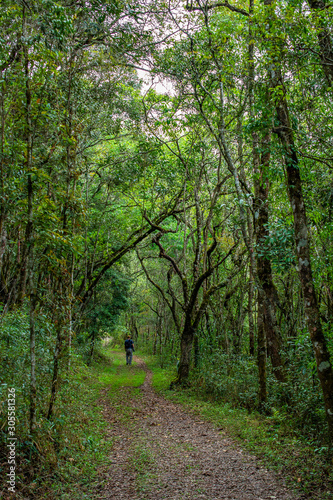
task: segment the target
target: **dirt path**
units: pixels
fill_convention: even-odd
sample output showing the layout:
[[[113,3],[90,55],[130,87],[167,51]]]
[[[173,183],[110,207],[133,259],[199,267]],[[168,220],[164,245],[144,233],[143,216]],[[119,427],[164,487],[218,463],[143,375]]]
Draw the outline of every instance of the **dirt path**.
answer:
[[[114,438],[115,442],[112,452],[112,466],[107,472],[107,483],[98,499],[104,500],[198,500],[293,500],[297,498],[275,476],[260,465],[256,458],[249,455],[236,446],[221,430],[195,416],[189,414],[181,407],[155,394],[151,386],[151,374],[146,368],[143,362],[139,360],[138,365],[147,372],[145,381],[135,397],[132,388],[122,388],[119,404],[126,408],[125,415],[109,405],[107,397],[103,398],[105,418],[110,422],[110,437]]]

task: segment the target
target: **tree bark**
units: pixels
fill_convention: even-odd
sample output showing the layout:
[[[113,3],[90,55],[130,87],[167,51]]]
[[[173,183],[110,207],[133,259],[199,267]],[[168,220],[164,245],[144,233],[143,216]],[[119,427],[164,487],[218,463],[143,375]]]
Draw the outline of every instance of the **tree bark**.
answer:
[[[321,62],[326,79],[329,86],[333,88],[333,52],[331,38],[330,33],[327,27],[325,27],[318,16],[318,12],[323,11],[326,5],[326,2],[322,0],[308,0],[308,2],[316,20],[318,21],[319,30],[317,34],[320,51],[320,56]]]
[[[29,318],[30,338],[30,432],[32,435],[36,428],[36,418],[37,396],[36,369],[36,356],[35,351],[36,341],[35,322],[36,296],[36,290],[34,289],[33,276],[33,255],[31,250],[30,254],[29,271],[30,304]]]
[[[31,97],[28,48],[25,42],[23,46],[25,77],[26,82],[25,93],[26,101],[25,105],[26,127],[26,158],[27,180],[27,203],[28,207],[27,214],[27,221],[25,233],[25,238],[20,266],[20,274],[18,288],[18,302],[22,303],[25,293],[28,274],[28,264],[31,248],[33,236],[33,193],[32,170],[32,154],[33,142],[32,131],[31,108]],[[25,6],[23,9],[23,19],[24,31],[25,29]]]
[[[177,377],[173,384],[180,384],[185,382],[188,378],[190,370],[190,366],[191,354],[193,344],[194,336],[194,331],[191,322],[191,318],[186,318],[184,327],[181,338],[181,352],[179,365]]]
[[[297,265],[303,296],[305,316],[315,355],[318,375],[321,385],[325,406],[327,420],[329,428],[329,436],[332,444],[333,438],[333,374],[331,362],[326,340],[322,328],[312,272],[310,253],[310,238],[308,227],[299,166],[289,114],[288,106],[285,94],[286,93],[280,68],[274,68],[271,72],[271,87],[283,89],[283,94],[275,100],[275,107],[279,124],[275,131],[279,137],[283,150],[287,176],[287,188],[293,215],[296,247]]]
[[[62,301],[60,300],[56,308],[54,317],[57,321],[56,326],[57,335],[55,348],[54,352],[53,363],[53,370],[50,399],[48,411],[47,415],[47,419],[50,420],[53,414],[54,406],[56,399],[57,392],[58,388],[59,376],[59,365],[61,356],[63,349],[64,338],[63,333],[64,324],[63,317],[64,314]],[[58,289],[55,288],[54,295],[60,298],[62,297],[63,293],[62,281],[59,281]]]
[[[248,291],[248,312],[249,334],[249,352],[251,356],[254,356],[254,337],[255,339],[254,330],[253,309],[253,300],[254,292],[253,273],[251,263],[250,265],[249,290]]]
[[[268,225],[269,220],[268,203],[269,183],[267,175],[270,161],[270,131],[265,134],[262,142],[263,150],[259,166],[259,178],[256,183],[256,197],[255,201],[256,219],[256,230],[257,246],[259,249],[259,254],[257,257],[257,270],[258,278],[264,293],[261,297],[264,302],[264,327],[266,334],[268,347],[268,351],[272,364],[275,377],[281,382],[285,382],[285,376],[280,352],[281,348],[281,337],[276,318],[276,308],[275,304],[277,293],[273,282],[271,262],[267,256],[261,254],[260,249],[269,234]]]
[[[4,155],[5,133],[5,111],[4,107],[5,93],[5,82],[3,81],[1,86],[0,103],[1,121],[0,144],[0,288],[2,288],[2,265],[3,257],[5,252],[6,244],[6,232],[4,224],[5,222],[5,211],[6,213],[5,204],[4,181]],[[0,75],[2,79],[2,75],[0,71]]]
[[[92,366],[91,365],[93,359],[95,344],[96,334],[95,336],[95,331],[93,331],[91,338],[90,350],[88,362],[88,366]]]
[[[62,338],[62,324],[60,323],[57,328],[57,336],[56,345],[54,353],[53,366],[53,372],[51,388],[51,394],[48,411],[47,418],[49,421],[52,416],[58,387],[59,367],[60,355],[61,355],[63,339]]]
[[[281,341],[281,337],[276,318],[275,298],[277,294],[273,281],[271,264],[269,259],[266,256],[258,254],[256,258],[256,268],[252,265],[252,272],[257,273],[257,279],[262,290],[258,295],[258,299],[264,301],[263,308],[258,306],[259,323],[263,322],[264,330],[266,334],[268,345],[268,350],[271,360],[275,377],[281,382],[285,382],[285,377],[282,360],[280,355]],[[266,129],[263,134],[262,145],[262,153],[260,158],[259,149],[259,136],[257,132],[253,130],[252,137],[253,165],[255,174],[255,197],[254,201],[255,219],[255,227],[257,248],[260,248],[268,234],[268,225],[269,219],[268,204],[269,182],[267,175],[270,162],[270,145],[271,131],[266,124]],[[255,77],[254,54],[254,44],[252,32],[252,21],[251,17],[253,13],[254,1],[250,0],[249,9],[250,14],[249,31],[249,82],[248,86],[249,90],[249,101],[251,118],[255,119],[254,106],[254,89]],[[265,120],[268,121],[267,116]]]
[[[259,290],[258,305],[257,327],[258,347],[258,366],[259,388],[259,411],[265,411],[265,405],[267,401],[267,381],[266,358],[266,342],[264,326],[264,304],[263,293]]]

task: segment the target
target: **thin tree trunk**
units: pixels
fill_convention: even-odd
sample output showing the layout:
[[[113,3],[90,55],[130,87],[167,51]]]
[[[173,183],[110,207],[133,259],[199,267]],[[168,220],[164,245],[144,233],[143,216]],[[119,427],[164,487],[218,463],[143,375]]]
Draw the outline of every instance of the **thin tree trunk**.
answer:
[[[267,384],[266,361],[266,342],[264,324],[264,308],[262,292],[259,291],[258,304],[257,327],[258,349],[258,366],[259,388],[259,411],[265,411],[265,405],[267,401]]]
[[[250,115],[253,121],[255,117],[254,106],[254,89],[255,79],[254,50],[254,39],[252,31],[252,19],[254,3],[254,0],[249,0],[249,44],[248,48],[249,66],[248,91],[249,95],[249,101]],[[250,258],[250,280],[248,301],[249,305],[248,308],[249,330],[249,347],[250,355],[254,356],[254,333],[253,310],[252,308],[253,304],[253,293],[256,269],[254,264],[254,260]],[[258,172],[259,163],[258,140],[258,133],[253,129],[252,136],[252,154],[253,168],[254,172]]]
[[[88,362],[88,366],[92,366],[91,365],[93,359],[95,344],[95,340],[96,338],[95,333],[93,330],[91,341],[89,357]]]
[[[51,393],[47,417],[48,420],[51,419],[53,413],[54,405],[56,398],[58,386],[60,356],[61,356],[63,344],[63,337],[62,332],[63,328],[62,315],[61,305],[60,304],[58,311],[57,337],[56,342],[53,361],[53,372],[51,388]],[[58,292],[60,298],[62,295],[62,285],[60,281],[59,291]]]
[[[194,336],[194,341],[193,345],[194,349],[194,367],[197,368],[199,364],[199,337],[197,332]]]
[[[53,363],[53,373],[51,389],[51,394],[48,411],[47,418],[49,420],[53,413],[54,405],[56,398],[57,390],[58,386],[59,364],[60,357],[62,345],[62,328],[60,324],[57,329],[57,337]]]
[[[254,356],[254,329],[253,308],[253,297],[254,293],[253,278],[253,273],[251,263],[250,266],[250,272],[248,296],[248,312],[249,334],[249,352],[251,356]]]
[[[36,427],[36,418],[37,396],[36,369],[36,356],[35,351],[36,343],[35,322],[36,296],[36,291],[34,288],[33,277],[33,254],[31,249],[30,253],[29,266],[29,277],[30,299],[29,324],[30,330],[30,364],[31,368],[30,373],[30,430],[31,434],[35,431]]]
[[[37,395],[36,372],[36,361],[35,348],[36,344],[35,325],[35,321],[34,317],[35,313],[34,300],[33,300],[30,305],[29,321],[30,325],[30,362],[31,366],[30,389],[30,432],[33,433],[36,428],[36,417]]]
[[[28,48],[24,42],[23,47],[26,87],[25,88],[25,93],[26,101],[25,105],[26,127],[26,158],[27,180],[27,202],[28,207],[27,214],[27,222],[25,234],[25,239],[20,267],[20,273],[18,295],[18,302],[22,303],[25,293],[28,274],[28,267],[29,255],[31,250],[33,235],[33,193],[32,170],[32,150],[33,146],[31,112],[31,92],[30,85],[29,62],[29,57]],[[25,30],[25,7],[23,7],[23,20],[24,32]]]
[[[34,286],[33,241],[33,193],[32,170],[32,155],[33,143],[32,132],[31,109],[31,96],[29,66],[29,54],[27,45],[24,42],[23,46],[25,77],[25,95],[26,101],[25,105],[26,131],[26,159],[27,181],[27,222],[25,234],[25,241],[21,264],[18,301],[22,302],[26,289],[27,278],[29,278],[30,305],[29,318],[30,340],[30,423],[30,430],[32,434],[35,431],[36,423],[37,388],[36,383],[36,364],[35,347],[36,343],[35,328],[36,291]],[[26,30],[25,5],[23,8],[23,34],[26,35],[25,30]]]
[[[159,331],[160,326],[159,325],[159,319],[158,317],[158,321],[157,330],[155,330],[154,329],[153,344],[153,355],[156,355],[157,349],[157,335],[158,337],[157,331],[158,329]]]
[[[6,231],[4,226],[5,220],[5,212],[4,181],[4,154],[5,132],[5,111],[4,106],[5,86],[5,82],[3,81],[1,86],[1,90],[0,105],[1,115],[0,152],[0,289],[2,282],[2,265],[3,257],[5,252],[6,244]],[[2,72],[0,72],[0,76],[2,77]]]

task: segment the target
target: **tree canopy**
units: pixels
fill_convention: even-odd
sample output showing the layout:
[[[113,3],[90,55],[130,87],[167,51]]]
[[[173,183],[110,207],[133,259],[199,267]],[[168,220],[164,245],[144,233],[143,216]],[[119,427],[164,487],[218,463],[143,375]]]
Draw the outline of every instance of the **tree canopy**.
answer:
[[[172,386],[200,383],[218,398],[267,414],[277,407],[290,414],[318,440],[331,447],[333,436],[333,375],[332,371],[333,321],[333,251],[332,102],[333,80],[332,9],[324,0],[205,1],[140,1],[3,0],[0,9],[0,242],[1,366],[23,354],[26,361],[2,374],[3,384],[15,378],[30,411],[22,419],[22,432],[37,433],[42,421],[53,422],[59,388],[67,380],[74,351],[90,364],[97,344],[110,335],[119,343],[129,331],[140,347],[159,357],[161,364],[177,363],[177,375]],[[18,383],[24,373],[29,375],[29,390]],[[18,320],[24,324],[22,332],[15,326]]]

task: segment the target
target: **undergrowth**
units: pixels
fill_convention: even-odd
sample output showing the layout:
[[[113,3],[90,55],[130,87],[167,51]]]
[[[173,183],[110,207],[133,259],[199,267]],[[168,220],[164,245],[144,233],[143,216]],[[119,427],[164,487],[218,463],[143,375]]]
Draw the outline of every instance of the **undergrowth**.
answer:
[[[132,407],[127,407],[122,398],[120,389],[127,386],[131,387],[131,400],[141,397],[139,388],[144,381],[145,372],[134,365],[127,368],[123,351],[116,352],[109,346],[100,353],[96,352],[95,360],[90,367],[86,366],[79,355],[73,354],[70,372],[62,380],[52,421],[47,421],[43,409],[39,412],[37,431],[33,437],[29,435],[28,426],[27,403],[28,393],[23,376],[28,362],[17,355],[18,369],[11,382],[17,389],[18,440],[17,447],[18,472],[16,498],[74,500],[95,498],[103,485],[103,472],[110,467],[110,453],[113,443],[107,436],[106,430],[110,424],[104,419],[102,411],[101,394],[110,400],[114,409],[130,430],[133,425]],[[328,461],[327,448],[313,439],[309,441],[305,431],[303,436],[294,419],[288,417],[283,407],[276,409],[272,404],[270,416],[265,416],[252,409],[242,408],[233,401],[225,402],[215,391],[207,391],[207,385],[199,375],[192,379],[192,385],[185,389],[169,390],[170,383],[176,374],[176,366],[161,368],[158,358],[146,355],[145,359],[153,374],[153,388],[166,397],[185,406],[188,410],[215,424],[224,433],[232,437],[246,449],[262,459],[266,466],[274,469],[309,499],[324,500],[333,498],[332,460]],[[138,475],[139,487],[153,479],[145,478],[144,466],[151,458],[138,446],[133,452],[133,467]],[[2,424],[1,444],[1,476],[5,478],[6,468],[5,428]],[[2,379],[2,410],[6,411],[4,400],[5,388],[10,386],[10,380]],[[21,317],[13,327],[25,330],[25,318]],[[49,372],[41,370],[39,381],[48,380]],[[0,490],[0,497],[5,491],[7,486],[3,483]],[[47,394],[41,392],[39,396],[47,402]],[[47,349],[38,355],[48,357]],[[28,340],[21,334],[22,344]],[[18,353],[23,349],[24,345],[18,347]],[[7,355],[4,349],[2,355],[4,359]]]
[[[189,410],[203,418],[213,423],[224,433],[232,437],[243,447],[261,459],[266,466],[278,472],[290,486],[302,492],[305,498],[315,500],[333,499],[333,475],[332,460],[327,453],[327,447],[318,445],[316,440],[311,441],[306,434],[301,435],[297,426],[293,427],[293,420],[286,418],[286,414],[273,408],[269,416],[235,406],[231,403],[216,400],[216,395],[207,393],[200,384],[200,378],[192,379],[192,385],[187,388],[180,388],[170,391],[170,383],[176,376],[176,367],[161,368],[157,359],[151,356],[146,356],[145,361],[153,373],[152,383],[155,390],[167,398],[183,405]]]
[[[109,467],[109,457],[113,442],[107,438],[106,431],[109,425],[103,416],[100,399],[102,390],[111,386],[116,388],[124,384],[138,386],[142,384],[145,374],[127,370],[127,374],[119,372],[120,359],[116,356],[112,357],[110,353],[96,354],[96,358],[91,367],[87,367],[78,356],[73,353],[71,368],[66,379],[62,379],[52,420],[48,421],[43,412],[38,413],[37,430],[33,436],[29,435],[26,397],[24,397],[24,384],[14,377],[14,383],[17,390],[16,413],[18,417],[16,456],[17,463],[16,476],[16,499],[25,498],[40,500],[78,500],[94,498],[102,486],[98,470]],[[7,471],[6,426],[2,424],[0,449],[1,457],[1,471],[2,483],[0,487],[0,497],[7,492],[7,485],[5,481]],[[2,420],[6,415],[5,391],[3,390],[2,405],[3,411]],[[3,385],[3,389],[9,385],[7,380]]]

